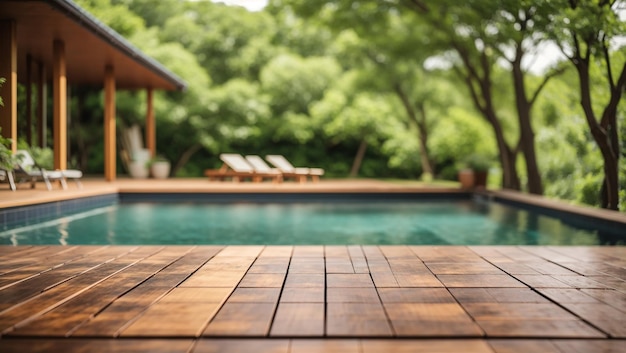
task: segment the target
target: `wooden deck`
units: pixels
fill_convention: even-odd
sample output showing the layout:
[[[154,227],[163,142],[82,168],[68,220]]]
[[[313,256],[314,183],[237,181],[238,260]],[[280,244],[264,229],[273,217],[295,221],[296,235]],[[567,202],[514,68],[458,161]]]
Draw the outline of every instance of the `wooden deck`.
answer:
[[[113,351],[136,352],[439,352],[623,352],[626,347],[626,247],[444,247],[422,246],[117,246],[0,246],[0,352],[106,352]]]

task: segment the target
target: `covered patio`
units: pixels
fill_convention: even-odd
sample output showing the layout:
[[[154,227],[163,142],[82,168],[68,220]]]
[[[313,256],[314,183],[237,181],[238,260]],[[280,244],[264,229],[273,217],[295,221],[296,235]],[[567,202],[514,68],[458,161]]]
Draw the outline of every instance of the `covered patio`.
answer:
[[[0,89],[4,105],[0,112],[0,127],[2,136],[12,139],[12,150],[16,151],[18,138],[23,137],[31,145],[46,146],[47,90],[50,85],[54,96],[52,102],[54,169],[67,169],[68,105],[68,85],[102,87],[104,91],[104,165],[105,181],[116,180],[116,108],[115,100],[117,90],[146,90],[145,144],[154,156],[156,149],[156,138],[155,117],[153,105],[154,90],[185,90],[186,83],[155,60],[143,53],[106,25],[70,0],[41,0],[25,1],[9,0],[0,2],[0,77],[7,79]],[[25,87],[25,114],[28,127],[35,127],[35,135],[30,128],[25,136],[18,136],[18,82]]]

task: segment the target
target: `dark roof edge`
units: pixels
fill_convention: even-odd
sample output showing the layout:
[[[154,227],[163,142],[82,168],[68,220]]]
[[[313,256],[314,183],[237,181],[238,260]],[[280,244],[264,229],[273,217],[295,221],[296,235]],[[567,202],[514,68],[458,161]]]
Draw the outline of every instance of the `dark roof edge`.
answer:
[[[79,6],[71,0],[46,0],[71,17],[98,36],[129,56],[172,83],[178,90],[185,90],[187,87],[187,83],[156,60],[143,53],[122,36],[118,33],[103,23],[94,16]]]

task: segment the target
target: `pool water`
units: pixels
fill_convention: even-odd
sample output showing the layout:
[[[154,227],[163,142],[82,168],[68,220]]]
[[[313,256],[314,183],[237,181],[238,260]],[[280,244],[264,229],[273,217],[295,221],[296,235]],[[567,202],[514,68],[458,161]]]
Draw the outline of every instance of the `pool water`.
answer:
[[[604,243],[598,231],[575,228],[557,219],[496,203],[469,200],[449,202],[407,202],[401,203],[379,202],[357,203],[199,204],[145,203],[119,204],[72,215],[49,221],[0,232],[0,243],[21,245],[30,244],[115,244],[120,245],[143,244],[341,244],[483,245],[595,245]]]

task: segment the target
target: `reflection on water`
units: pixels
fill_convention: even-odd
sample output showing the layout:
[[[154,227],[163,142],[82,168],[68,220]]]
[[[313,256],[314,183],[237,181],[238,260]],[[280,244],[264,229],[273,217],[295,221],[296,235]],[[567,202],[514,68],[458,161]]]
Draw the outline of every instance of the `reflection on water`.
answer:
[[[393,244],[464,245],[588,245],[624,243],[624,236],[596,230],[584,230],[553,218],[499,204],[477,200],[462,202],[421,202],[393,203],[389,202],[347,203],[255,204],[124,204],[65,217],[57,220],[0,233],[0,243],[13,244],[250,244]]]

